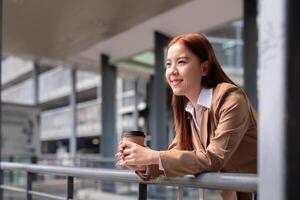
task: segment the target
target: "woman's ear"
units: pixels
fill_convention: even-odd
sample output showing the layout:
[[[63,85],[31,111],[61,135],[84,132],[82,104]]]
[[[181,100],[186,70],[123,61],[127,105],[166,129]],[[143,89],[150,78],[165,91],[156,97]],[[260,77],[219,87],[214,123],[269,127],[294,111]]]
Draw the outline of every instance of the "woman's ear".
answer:
[[[202,63],[202,76],[206,76],[208,73],[209,69],[209,65],[208,61],[206,61]]]

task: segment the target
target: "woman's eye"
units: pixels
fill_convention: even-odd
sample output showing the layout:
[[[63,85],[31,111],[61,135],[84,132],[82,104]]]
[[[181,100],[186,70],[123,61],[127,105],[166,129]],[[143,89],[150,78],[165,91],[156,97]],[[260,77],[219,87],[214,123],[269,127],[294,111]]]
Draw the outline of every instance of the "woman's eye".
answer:
[[[166,68],[169,68],[171,65],[171,63],[166,63]]]
[[[179,63],[177,64],[185,64],[186,62],[182,60],[177,62]]]

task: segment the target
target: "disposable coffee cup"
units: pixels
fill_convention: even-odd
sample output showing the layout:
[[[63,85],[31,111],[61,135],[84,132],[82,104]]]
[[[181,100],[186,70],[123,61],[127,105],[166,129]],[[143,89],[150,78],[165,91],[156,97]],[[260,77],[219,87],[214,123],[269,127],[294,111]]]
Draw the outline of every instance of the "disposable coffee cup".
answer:
[[[145,139],[145,135],[146,136],[144,132],[140,131],[127,131],[122,134],[122,140],[123,142],[128,141],[135,143],[141,146],[145,146],[144,143]],[[127,167],[132,170],[133,168],[136,172],[136,170],[140,170],[139,169],[137,165],[128,165]]]
[[[133,142],[141,146],[144,146],[145,137],[145,133],[141,131],[127,131],[123,133],[122,137],[122,141],[128,141]]]

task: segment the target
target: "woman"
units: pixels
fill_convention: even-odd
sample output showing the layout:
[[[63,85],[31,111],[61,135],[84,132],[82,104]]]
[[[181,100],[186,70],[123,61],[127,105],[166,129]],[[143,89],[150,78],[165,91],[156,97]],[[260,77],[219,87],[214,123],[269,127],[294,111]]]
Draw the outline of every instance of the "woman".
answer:
[[[206,172],[214,172],[219,171],[223,172],[256,173],[257,157],[257,120],[256,113],[245,93],[229,79],[222,69],[216,58],[212,46],[202,34],[193,33],[177,36],[171,40],[168,46],[165,77],[173,92],[172,103],[176,134],[174,139],[167,151],[157,151],[129,142],[124,142],[119,145],[119,152],[116,154],[120,159],[117,164],[121,166],[133,166],[129,168],[135,171],[143,180],[150,180],[163,175],[167,177],[175,177]],[[223,199],[251,199],[251,195],[246,193],[237,193],[223,190],[222,195]],[[143,172],[147,169],[147,175]]]

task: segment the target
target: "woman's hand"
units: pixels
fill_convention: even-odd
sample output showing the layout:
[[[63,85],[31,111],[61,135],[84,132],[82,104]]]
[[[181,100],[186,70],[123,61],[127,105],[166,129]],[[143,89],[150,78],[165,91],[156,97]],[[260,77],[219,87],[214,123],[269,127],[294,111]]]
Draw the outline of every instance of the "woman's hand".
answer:
[[[119,152],[116,154],[114,155],[116,156],[120,157],[118,158],[120,159],[116,164],[118,166],[124,167],[124,166],[128,168],[129,170],[136,171],[146,171],[146,166],[142,165],[121,165],[120,162],[121,162],[120,160],[123,160],[125,159],[125,156],[123,152],[124,150],[124,148],[120,148],[119,146]],[[121,141],[119,144],[120,144],[123,142]]]
[[[159,152],[146,147],[143,147],[137,144],[132,142],[126,141],[127,142],[122,142],[119,146],[119,152],[116,154],[120,159],[117,164],[117,165],[122,166],[128,166],[133,165],[142,166],[154,164],[158,164],[159,160]]]

